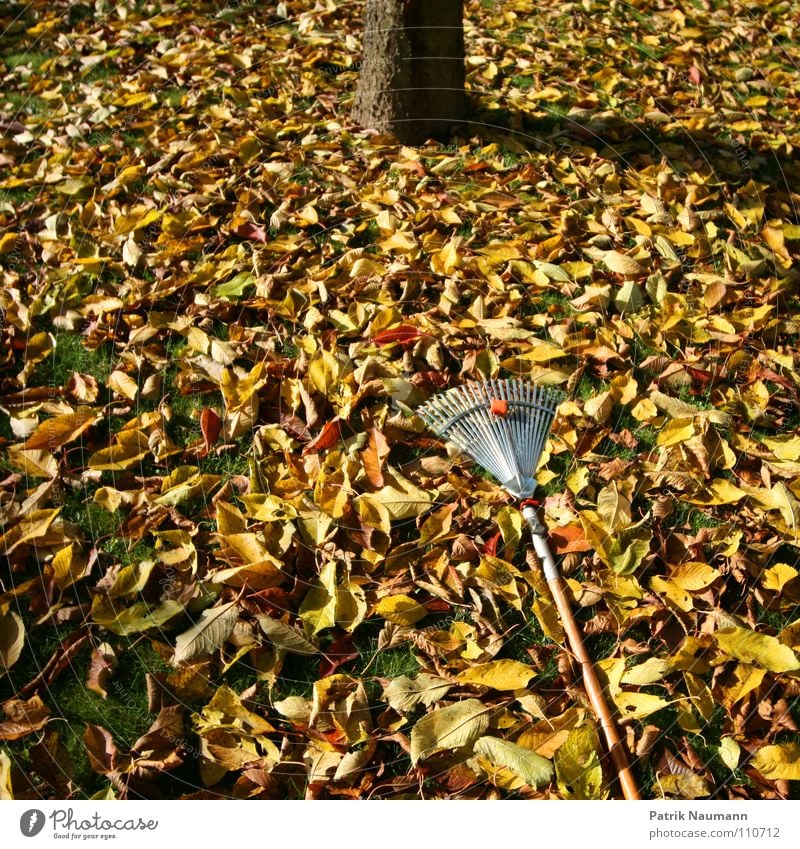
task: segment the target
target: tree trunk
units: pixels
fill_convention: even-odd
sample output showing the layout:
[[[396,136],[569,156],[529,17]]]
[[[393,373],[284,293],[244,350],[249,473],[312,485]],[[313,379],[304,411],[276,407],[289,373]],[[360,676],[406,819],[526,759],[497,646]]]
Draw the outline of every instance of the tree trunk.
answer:
[[[463,12],[463,0],[367,0],[365,14],[363,58],[352,118],[359,124],[395,136],[402,142],[411,144],[446,135],[454,125],[463,121],[465,115]]]

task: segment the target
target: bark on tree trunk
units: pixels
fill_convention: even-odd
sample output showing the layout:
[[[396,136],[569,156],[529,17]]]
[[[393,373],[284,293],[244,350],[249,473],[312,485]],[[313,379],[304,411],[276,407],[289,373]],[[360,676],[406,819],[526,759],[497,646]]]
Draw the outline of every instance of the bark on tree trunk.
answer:
[[[402,142],[411,144],[446,135],[453,125],[463,121],[465,112],[463,14],[463,0],[366,0],[363,59],[352,118],[359,124],[395,136]]]

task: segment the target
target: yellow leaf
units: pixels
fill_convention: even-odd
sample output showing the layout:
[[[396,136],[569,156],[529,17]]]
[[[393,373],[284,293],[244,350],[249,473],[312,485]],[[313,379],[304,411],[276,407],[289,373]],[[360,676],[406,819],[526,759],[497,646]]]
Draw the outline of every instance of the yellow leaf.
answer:
[[[621,717],[627,719],[641,719],[670,705],[671,702],[655,695],[645,693],[621,692],[613,696]]]
[[[771,450],[776,458],[780,460],[795,461],[800,460],[800,436],[789,434],[781,434],[781,435],[762,438],[762,442]]]
[[[296,213],[296,216],[303,222],[310,225],[317,224],[319,220],[319,217],[316,209],[311,203]]]
[[[114,221],[114,231],[115,235],[125,235],[144,228],[158,220],[163,215],[163,211],[156,209],[148,209],[142,205],[136,205],[129,210],[126,214],[119,215]]]
[[[215,570],[211,575],[212,582],[232,586],[247,586],[258,590],[276,586],[283,582],[285,575],[281,570],[282,563],[268,549],[260,534],[243,532],[231,532],[219,535],[221,546],[217,553],[218,557],[232,564],[231,568]]]
[[[751,665],[742,663],[737,665],[721,686],[724,704],[730,708],[760,686],[766,674],[765,670]]]
[[[690,419],[673,419],[667,423],[664,427],[659,430],[656,441],[657,445],[662,447],[666,447],[682,443],[687,441],[694,436],[695,432],[694,420]]]
[[[319,579],[311,587],[307,593],[299,609],[299,614],[304,623],[307,634],[316,634],[326,628],[333,627],[336,623],[337,590],[336,583],[336,565],[333,561],[329,561],[320,569]]]
[[[403,594],[383,597],[375,606],[374,613],[397,625],[406,626],[411,626],[428,614],[426,608],[408,596]]]
[[[795,620],[795,621],[786,626],[779,634],[779,638],[781,642],[791,647],[795,650],[800,650],[800,620]]]
[[[85,575],[88,562],[87,557],[73,543],[62,549],[54,556],[51,566],[53,570],[54,584],[63,591]]]
[[[584,725],[570,731],[568,738],[558,749],[554,759],[558,788],[563,798],[577,800],[605,799],[608,795],[608,788],[604,786],[603,774],[599,754],[599,742],[595,728],[590,725]]]
[[[18,233],[14,231],[7,232],[0,236],[0,254],[6,254],[12,252],[16,243],[18,237]]]
[[[138,430],[122,430],[115,435],[115,443],[108,447],[95,452],[89,459],[88,466],[93,469],[111,471],[123,470],[129,468],[137,463],[149,453],[148,437]]]
[[[476,699],[467,699],[434,711],[422,717],[412,729],[410,737],[410,750],[412,765],[439,751],[465,748],[470,746],[488,730],[491,709]]]
[[[40,363],[56,350],[56,341],[55,337],[52,333],[44,332],[33,334],[26,342],[24,357],[24,365],[22,370],[17,377],[23,385],[26,385],[36,366]]]
[[[515,660],[496,660],[469,667],[458,674],[457,679],[460,683],[477,684],[497,690],[515,690],[525,688],[530,680],[536,673],[533,667]]]
[[[375,497],[373,493],[362,493],[354,499],[354,504],[360,519],[368,526],[387,534],[391,533],[391,516],[388,510],[379,499]]]
[[[731,736],[726,736],[721,738],[719,750],[720,757],[727,767],[732,771],[736,770],[738,766],[741,754],[741,749],[738,743]]]
[[[782,563],[778,563],[764,571],[762,575],[762,586],[766,589],[781,592],[786,584],[798,577],[798,571],[788,564]]]
[[[551,86],[547,86],[541,89],[537,87],[526,92],[526,98],[537,100],[557,101],[563,98],[565,94],[564,90]]]
[[[786,742],[775,745],[765,746],[758,750],[753,757],[751,763],[764,777],[773,780],[800,780],[800,744],[793,742]]]
[[[637,261],[627,255],[615,250],[602,252],[602,262],[613,272],[619,274],[625,277],[636,277],[642,275],[643,269]]]
[[[687,689],[692,701],[692,705],[701,717],[706,723],[710,722],[715,706],[715,701],[709,688],[705,682],[700,677],[689,672],[684,672],[684,678],[687,685]]]
[[[607,421],[617,406],[611,392],[605,391],[597,395],[586,400],[584,404],[584,411],[587,416],[602,424]]]
[[[0,679],[17,662],[23,650],[25,642],[25,626],[20,616],[12,610],[0,611]]]
[[[0,537],[0,554],[9,554],[22,544],[46,536],[61,508],[57,507],[49,510],[35,510],[29,513]]]
[[[532,611],[545,635],[556,643],[562,643],[564,636],[563,626],[561,622],[560,616],[554,602],[548,597],[540,594],[533,603],[532,607]]]
[[[508,555],[509,559],[515,551],[522,537],[523,529],[523,518],[520,510],[514,507],[507,506],[500,509],[496,518],[497,525],[500,531],[504,544],[508,550]]]
[[[95,422],[97,417],[95,412],[89,408],[81,407],[74,413],[68,413],[56,416],[41,423],[24,445],[26,450],[43,449],[51,452],[77,438]]]
[[[58,464],[55,458],[46,450],[40,449],[28,451],[19,445],[11,445],[7,450],[7,456],[10,463],[16,468],[20,469],[23,473],[32,477],[52,478],[58,474]]]
[[[684,799],[692,799],[709,796],[711,791],[706,780],[701,776],[691,773],[664,774],[658,777],[657,784],[660,797],[676,797]]]
[[[684,495],[682,499],[690,503],[707,506],[736,503],[749,494],[726,479],[716,478],[710,484],[693,495]]]
[[[429,510],[434,497],[426,491],[421,489],[394,470],[388,470],[383,473],[387,485],[371,495],[384,506],[393,520],[414,518]]]
[[[296,518],[298,514],[296,509],[293,505],[277,496],[260,493],[259,494],[247,495],[240,497],[246,508],[246,515],[258,521],[271,522],[285,522]]]
[[[309,378],[319,393],[326,397],[331,393],[339,381],[342,370],[341,365],[335,355],[324,349],[320,349],[312,358],[309,364],[308,373]]]
[[[386,272],[385,267],[378,262],[364,257],[355,260],[350,270],[350,278],[364,277],[368,277],[372,275],[376,275],[383,276]]]
[[[354,582],[346,582],[336,590],[336,624],[347,631],[352,632],[365,619],[368,608],[363,588]]]
[[[378,244],[384,251],[390,251],[395,250],[401,253],[415,253],[418,249],[418,245],[413,235],[407,231],[397,230],[388,237],[379,241]]]
[[[479,249],[478,253],[488,258],[494,266],[516,259],[520,259],[523,255],[518,244],[514,242],[493,242]]]
[[[475,754],[489,761],[493,771],[499,768],[509,769],[519,780],[532,787],[538,787],[548,783],[551,779],[553,774],[553,767],[552,763],[532,750],[512,742],[500,738],[486,736],[478,739],[475,744],[474,749]]]
[[[175,600],[167,600],[157,606],[153,606],[144,601],[136,603],[127,608],[120,609],[118,605],[97,595],[92,607],[92,618],[98,624],[118,635],[125,636],[155,628],[160,628],[172,619],[184,612],[184,606]]]
[[[669,577],[672,582],[683,589],[689,591],[697,591],[705,588],[714,582],[721,575],[718,571],[707,564],[700,562],[688,561],[673,567]]]
[[[111,372],[107,384],[108,387],[123,397],[133,401],[138,391],[137,383],[126,373],[122,371],[116,370]]]
[[[668,674],[672,671],[673,667],[672,660],[652,657],[642,663],[633,667],[625,671],[621,678],[621,683],[642,686],[653,684],[659,682]]]
[[[195,497],[205,497],[219,482],[220,476],[200,474],[195,466],[177,466],[171,473],[162,479],[162,494],[154,499],[154,503],[167,506],[174,506]]]
[[[659,413],[654,403],[649,398],[642,398],[631,409],[632,416],[638,421],[649,421]]]
[[[461,259],[458,250],[463,239],[457,236],[453,236],[444,247],[432,256],[431,261],[431,267],[435,272],[449,277],[455,270],[461,266]]]
[[[611,541],[607,530],[599,515],[595,511],[589,510],[582,510],[579,514],[579,518],[584,531],[585,535],[606,565],[610,565],[610,549]]]
[[[437,510],[433,511],[425,521],[420,529],[420,533],[419,546],[424,546],[429,545],[436,541],[448,538],[452,524],[452,518],[457,506],[455,503],[445,505]],[[515,512],[519,515],[519,510]]]
[[[714,635],[718,646],[723,653],[745,663],[756,663],[764,669],[778,673],[800,669],[800,661],[790,647],[780,642],[776,637],[737,627],[731,627],[716,631]]]

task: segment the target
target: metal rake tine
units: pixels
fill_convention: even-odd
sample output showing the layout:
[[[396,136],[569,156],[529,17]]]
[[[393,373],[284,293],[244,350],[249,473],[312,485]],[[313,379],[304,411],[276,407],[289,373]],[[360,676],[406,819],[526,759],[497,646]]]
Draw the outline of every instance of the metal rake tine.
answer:
[[[536,485],[534,474],[551,429],[558,405],[567,396],[557,390],[517,379],[507,380],[493,379],[483,383],[472,382],[434,397],[418,410],[419,415],[434,432],[451,442],[485,469],[492,473],[509,493],[522,499],[521,511],[530,528],[534,545],[570,645],[581,666],[586,692],[600,723],[625,799],[640,799],[637,785],[629,765],[625,749],[571,609],[561,577],[549,548],[546,529],[539,518],[532,496]]]
[[[434,397],[417,410],[420,417],[438,434],[449,441],[497,478],[502,485],[519,498],[531,497],[535,488],[534,474],[554,417],[557,404],[563,393],[538,387],[519,379],[494,379],[484,382],[472,381]],[[492,402],[498,402],[498,412],[494,411]]]

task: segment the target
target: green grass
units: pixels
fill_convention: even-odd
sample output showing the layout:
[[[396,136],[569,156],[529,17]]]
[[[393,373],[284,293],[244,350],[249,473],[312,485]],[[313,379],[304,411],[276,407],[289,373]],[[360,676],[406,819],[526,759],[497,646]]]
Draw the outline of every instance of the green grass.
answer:
[[[793,608],[784,610],[780,610],[770,607],[766,607],[758,603],[754,605],[754,612],[756,620],[761,624],[773,630],[776,634],[793,622],[797,620],[797,610]]]
[[[188,93],[188,89],[181,87],[170,87],[163,90],[161,94],[164,100],[173,108],[178,108],[183,106],[186,94]]]
[[[88,374],[96,379],[102,391],[113,367],[112,350],[110,344],[105,344],[94,350],[87,349],[83,343],[83,337],[75,333],[62,332],[56,334],[56,346],[54,351],[36,367],[31,381],[29,385],[34,386],[50,385],[55,386],[65,386],[73,372]]]
[[[552,315],[556,320],[573,315],[575,311],[568,297],[559,292],[549,290],[528,298],[523,298],[519,303],[519,318],[541,315]]]
[[[115,77],[119,76],[119,69],[104,60],[92,66],[86,73],[81,76],[76,78],[76,83],[91,83],[108,80]],[[73,90],[78,85],[72,85]]]
[[[414,677],[421,671],[420,665],[413,653],[412,643],[407,643],[393,648],[377,651],[377,640],[374,645],[376,649],[375,660],[370,669],[370,673],[376,677],[391,679],[403,676]],[[364,658],[371,655],[369,650],[354,662],[359,664],[363,663]]]
[[[93,771],[89,762],[83,737],[87,724],[102,726],[110,732],[119,748],[124,752],[148,729],[154,718],[147,709],[146,673],[167,669],[159,657],[145,642],[119,653],[119,666],[107,684],[107,699],[87,688],[85,680],[91,649],[88,645],[83,646],[51,686],[43,688],[40,694],[53,716],[47,728],[56,732],[72,763],[71,779],[80,789],[78,798],[98,792],[108,780]],[[29,638],[22,656],[9,675],[0,681],[0,693],[3,699],[11,697],[38,674],[66,637],[76,629],[70,624],[54,628],[50,625],[29,628]],[[30,768],[29,750],[39,738],[36,734],[25,738],[5,744],[13,757],[27,772]]]
[[[8,189],[0,189],[0,203],[8,203],[17,206],[35,201],[40,196],[40,190],[37,188],[30,188],[19,187]]]
[[[92,484],[91,488],[87,486],[82,490],[76,490],[68,491],[63,501],[61,515],[67,520],[75,523],[85,540],[93,542],[114,536],[118,533],[122,517],[119,511],[111,513],[91,500],[97,487]]]
[[[52,108],[48,102],[39,96],[21,92],[9,92],[4,94],[2,104],[12,108],[12,117],[20,118],[13,113],[26,112],[33,116],[40,117],[48,113]],[[5,108],[4,111],[9,112]]]
[[[510,79],[511,86],[521,90],[527,90],[535,86],[535,80],[530,76],[516,75]]]
[[[526,611],[527,621],[522,621],[521,625],[504,642],[503,647],[498,655],[498,659],[513,659],[530,665],[531,658],[527,650],[531,645],[547,645],[555,647],[555,643],[545,635],[536,617]],[[547,688],[558,675],[558,651],[554,650],[550,656],[543,670],[539,671],[531,684],[536,688]],[[512,618],[519,619],[519,614]],[[512,616],[507,617],[511,620]]]
[[[10,71],[20,67],[28,67],[37,72],[48,61],[56,57],[57,54],[48,53],[36,51],[24,51],[17,53],[10,53],[3,58],[7,70]]]
[[[605,381],[599,378],[596,378],[584,372],[575,390],[575,397],[581,401],[585,401],[600,394],[601,393],[607,391],[608,387]]]
[[[131,541],[117,536],[104,540],[100,549],[114,562],[124,566],[138,563],[150,559],[155,559],[155,551],[152,545],[145,541]]]
[[[663,520],[663,526],[675,530],[686,529],[696,533],[703,527],[715,528],[720,526],[724,523],[712,515],[708,511],[677,498],[672,501],[673,512]]]

